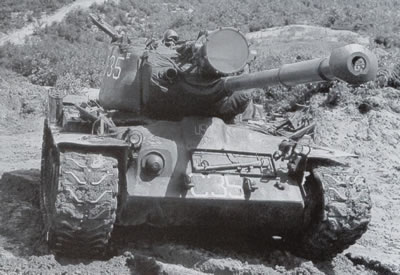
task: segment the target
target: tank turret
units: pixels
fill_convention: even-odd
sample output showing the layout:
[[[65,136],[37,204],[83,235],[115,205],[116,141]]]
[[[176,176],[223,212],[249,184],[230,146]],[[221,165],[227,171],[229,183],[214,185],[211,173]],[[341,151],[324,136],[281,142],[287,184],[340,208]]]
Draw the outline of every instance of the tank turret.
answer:
[[[92,15],[93,22],[112,37],[113,46],[108,57],[103,81],[99,96],[99,102],[103,108],[129,112],[157,118],[181,117],[194,115],[207,116],[231,117],[245,109],[239,106],[245,106],[248,102],[248,98],[240,96],[242,90],[278,85],[292,86],[297,84],[328,81],[339,79],[351,84],[361,84],[374,79],[377,71],[377,60],[374,54],[364,47],[357,44],[352,44],[333,50],[329,57],[316,59],[285,65],[279,68],[257,72],[247,73],[252,56],[248,42],[241,32],[233,28],[223,28],[213,31],[201,31],[195,41],[176,41],[171,44],[152,40],[146,45],[140,46],[132,45],[129,40],[117,35],[110,25]]]

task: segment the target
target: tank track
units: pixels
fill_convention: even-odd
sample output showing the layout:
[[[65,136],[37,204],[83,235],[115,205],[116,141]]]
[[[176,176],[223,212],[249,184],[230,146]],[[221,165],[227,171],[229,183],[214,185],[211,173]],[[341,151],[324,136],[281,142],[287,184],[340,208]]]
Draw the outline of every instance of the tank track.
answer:
[[[296,247],[296,253],[307,258],[317,260],[324,260],[332,258],[356,242],[367,230],[370,219],[371,202],[369,190],[364,178],[359,175],[358,171],[343,166],[335,165],[319,165],[313,167],[312,174],[307,180],[305,188],[312,194],[307,206],[306,207],[306,215],[310,215],[311,219],[311,225],[303,236],[300,245]]]
[[[44,150],[45,156],[42,160],[42,174],[41,205],[47,241],[50,249],[58,255],[86,257],[94,257],[103,256],[107,250],[109,241],[116,217],[118,185],[117,159],[100,154],[71,152],[55,152],[54,145]]]

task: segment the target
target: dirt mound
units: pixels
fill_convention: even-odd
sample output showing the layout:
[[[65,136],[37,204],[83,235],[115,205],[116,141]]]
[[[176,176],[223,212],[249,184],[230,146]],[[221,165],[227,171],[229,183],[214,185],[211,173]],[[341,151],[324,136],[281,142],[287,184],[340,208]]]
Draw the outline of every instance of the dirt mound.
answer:
[[[1,179],[0,190],[1,211],[0,216],[0,221],[2,225],[0,229],[0,247],[9,252],[5,254],[6,258],[12,258],[11,255],[33,255],[36,247],[38,246],[38,242],[40,235],[40,227],[41,223],[38,202],[39,170],[27,170],[25,171],[17,171],[10,173],[5,173]],[[1,253],[0,257],[5,257]]]
[[[36,121],[38,117],[43,115],[45,107],[45,99],[47,96],[47,89],[43,87],[31,84],[27,79],[1,67],[0,68],[0,133],[4,132],[5,135],[11,128],[12,133],[24,132],[37,129],[37,125]]]
[[[278,43],[292,43],[297,41],[299,42],[319,40],[324,43],[343,43],[345,44],[356,43],[364,45],[368,45],[370,41],[369,37],[362,36],[354,32],[343,30],[335,30],[318,26],[302,25],[289,25],[282,27],[275,27],[260,31],[248,33],[246,36],[247,39],[253,40],[258,42],[263,41],[272,45]]]
[[[400,102],[400,91],[389,87],[381,89],[373,89],[361,88],[353,89],[343,85],[336,85],[330,90],[340,94],[339,105],[332,107],[326,106],[326,95],[315,95],[312,99],[313,115],[317,124],[315,135],[315,139],[318,144],[335,148],[358,155],[358,159],[353,161],[352,165],[357,167],[365,177],[370,188],[373,202],[372,215],[372,220],[367,232],[357,243],[348,250],[353,255],[361,255],[373,261],[377,261],[384,265],[394,272],[400,272],[400,231],[397,225],[400,223],[400,218],[398,214],[400,210],[400,187],[400,131],[400,116],[397,108]]]

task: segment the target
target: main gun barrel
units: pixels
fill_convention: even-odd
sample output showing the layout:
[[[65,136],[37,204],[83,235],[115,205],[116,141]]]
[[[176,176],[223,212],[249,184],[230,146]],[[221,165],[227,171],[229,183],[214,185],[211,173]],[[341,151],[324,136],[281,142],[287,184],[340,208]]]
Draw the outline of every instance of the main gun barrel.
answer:
[[[291,64],[284,65],[279,68],[253,73],[227,77],[224,80],[225,89],[229,91],[236,91],[254,88],[261,88],[269,86],[281,85],[290,86],[307,83],[329,81],[339,79],[351,84],[361,84],[375,79],[378,66],[376,56],[370,51],[361,45],[355,44],[351,44],[333,50],[330,56],[326,58],[315,59]]]

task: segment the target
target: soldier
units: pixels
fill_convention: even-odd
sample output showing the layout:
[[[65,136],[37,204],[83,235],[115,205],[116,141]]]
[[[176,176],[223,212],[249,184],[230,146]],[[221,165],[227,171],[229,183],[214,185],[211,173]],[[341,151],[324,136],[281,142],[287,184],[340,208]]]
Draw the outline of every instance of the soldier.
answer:
[[[175,30],[169,29],[164,32],[162,42],[165,46],[170,47],[175,46],[179,39],[179,37]]]

